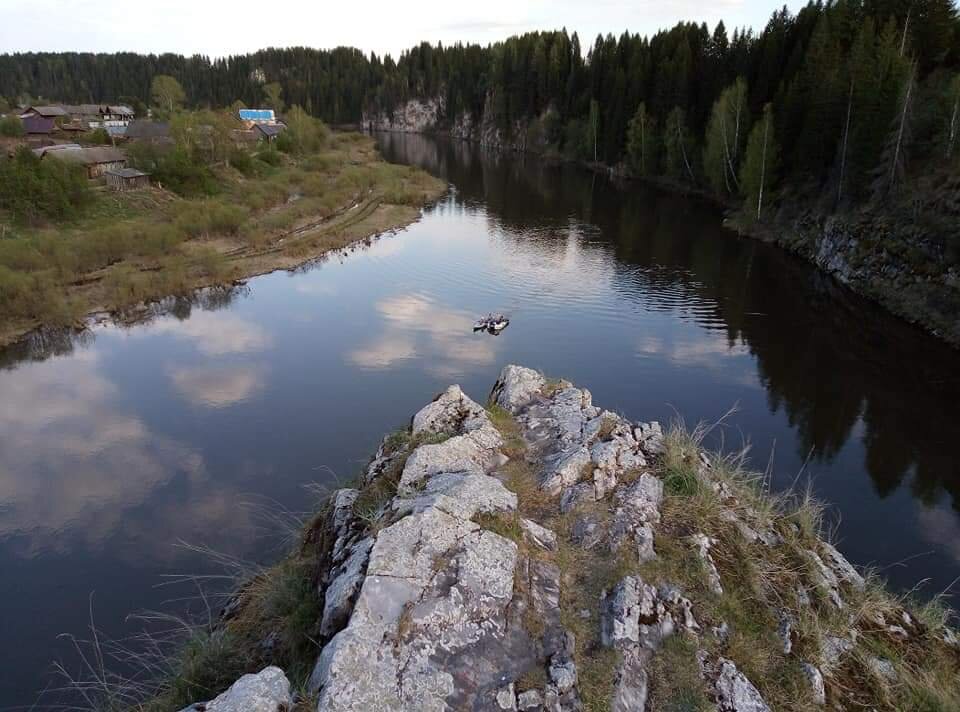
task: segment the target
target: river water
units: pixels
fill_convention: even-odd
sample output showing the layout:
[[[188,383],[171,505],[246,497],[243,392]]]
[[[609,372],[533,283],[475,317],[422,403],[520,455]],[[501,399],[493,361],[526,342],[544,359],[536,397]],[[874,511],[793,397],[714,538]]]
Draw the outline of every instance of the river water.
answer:
[[[938,594],[960,576],[960,465],[960,376],[956,352],[858,298],[806,264],[780,251],[724,230],[717,209],[690,199],[637,186],[619,187],[585,170],[415,136],[383,135],[380,146],[390,160],[420,165],[452,183],[450,192],[409,228],[345,251],[293,274],[278,273],[250,280],[249,287],[173,304],[150,322],[128,328],[103,324],[81,339],[51,341],[0,353],[0,707],[29,704],[49,681],[52,659],[77,664],[59,633],[85,636],[91,617],[105,634],[118,639],[134,631],[125,614],[144,609],[176,610],[196,592],[188,585],[163,585],[171,576],[215,573],[217,567],[181,543],[208,547],[249,561],[267,561],[283,549],[277,513],[309,511],[316,499],[305,485],[345,482],[358,472],[384,432],[404,424],[413,412],[453,381],[482,401],[504,363],[521,363],[588,386],[597,404],[638,420],[715,420],[737,405],[719,433],[729,448],[751,442],[753,465],[770,470],[773,489],[809,484],[829,505],[840,547],[857,564],[876,566],[901,590],[927,579],[922,595]],[[500,336],[472,333],[474,317],[493,310],[508,312],[513,322]]]

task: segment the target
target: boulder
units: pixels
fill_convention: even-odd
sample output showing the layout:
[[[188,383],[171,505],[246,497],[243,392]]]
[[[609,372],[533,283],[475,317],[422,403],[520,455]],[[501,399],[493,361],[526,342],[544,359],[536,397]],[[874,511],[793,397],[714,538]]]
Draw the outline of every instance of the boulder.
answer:
[[[497,405],[512,413],[516,413],[521,408],[529,404],[534,397],[539,394],[546,384],[544,377],[534,370],[516,365],[508,365],[502,369],[500,376],[493,389],[491,397]]]
[[[580,505],[596,501],[595,489],[591,483],[585,482],[580,482],[571,486],[567,487],[562,491],[559,505],[561,513],[566,513],[571,511]]]
[[[546,494],[553,496],[559,495],[563,489],[576,483],[583,477],[587,467],[591,464],[590,454],[585,447],[579,447],[571,451],[562,452],[553,459],[552,463],[547,466],[541,478],[540,487]]]
[[[642,712],[647,709],[646,705],[648,695],[649,679],[646,667],[648,663],[650,655],[649,651],[635,648],[624,651],[622,662],[617,671],[613,695],[610,706],[611,712]]]
[[[424,480],[433,475],[443,473],[464,473],[481,475],[496,465],[499,449],[503,443],[502,438],[497,430],[488,421],[466,434],[452,437],[441,443],[419,445],[406,461],[398,487],[398,492],[404,495],[414,493]]]
[[[292,708],[293,700],[290,690],[290,683],[281,668],[270,666],[255,674],[248,674],[241,677],[226,691],[204,705],[193,705],[185,710],[204,710],[204,712],[286,712]]]
[[[465,395],[459,385],[451,385],[432,402],[415,414],[412,421],[412,434],[416,436],[422,432],[457,434],[471,431],[483,426],[487,419],[486,413],[483,407]]]
[[[743,673],[739,671],[733,662],[724,658],[719,658],[715,671],[716,676],[713,682],[718,712],[771,712],[758,690]]]
[[[547,551],[555,551],[557,548],[557,535],[551,530],[529,519],[520,518],[520,526],[524,537],[527,542]]]
[[[674,631],[674,619],[659,597],[657,589],[635,576],[627,576],[608,593],[604,592],[601,603],[601,642],[606,647],[613,647],[623,650],[636,646],[652,650],[657,648],[662,640]]]
[[[823,707],[826,703],[826,694],[824,680],[822,675],[819,669],[813,665],[805,662],[800,665],[810,689],[811,696],[815,704]]]

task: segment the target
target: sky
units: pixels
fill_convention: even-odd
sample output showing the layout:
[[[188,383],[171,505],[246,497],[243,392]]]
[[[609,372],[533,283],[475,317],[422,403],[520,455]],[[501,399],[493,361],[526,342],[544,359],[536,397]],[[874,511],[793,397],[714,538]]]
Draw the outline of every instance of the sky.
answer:
[[[783,0],[712,0],[709,4],[695,0],[483,0],[467,3],[433,0],[338,2],[310,0],[284,0],[274,3],[244,0],[168,0],[158,3],[92,0],[0,0],[0,52],[33,51],[111,51],[198,53],[215,57],[249,52],[266,47],[304,46],[327,48],[344,45],[393,56],[423,40],[448,44],[458,41],[486,44],[527,30],[576,29],[586,50],[598,33],[619,35],[624,30],[649,34],[683,20],[705,21],[712,28],[722,18],[732,34],[732,27],[752,26],[759,31]],[[790,0],[786,3],[794,12],[804,3]]]

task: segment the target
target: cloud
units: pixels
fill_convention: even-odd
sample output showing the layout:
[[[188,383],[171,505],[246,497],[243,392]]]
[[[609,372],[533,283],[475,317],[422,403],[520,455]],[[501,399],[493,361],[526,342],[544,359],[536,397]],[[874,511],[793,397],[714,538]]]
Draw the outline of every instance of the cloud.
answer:
[[[105,377],[92,350],[73,356],[26,364],[0,375],[0,473],[0,502],[5,503],[0,519],[0,538],[17,536],[23,549],[68,552],[81,545],[97,549],[116,528],[125,524],[128,510],[145,502],[153,491],[179,473],[191,480],[206,478],[201,456],[173,440],[153,433],[138,416],[121,411],[115,404],[120,395],[116,386]]]
[[[261,326],[225,311],[194,311],[188,320],[180,320],[170,316],[164,317],[153,322],[147,328],[130,330],[128,333],[134,338],[164,334],[169,334],[175,337],[192,342],[200,353],[210,356],[220,356],[230,354],[259,352],[267,349],[273,344],[269,335]]]
[[[473,319],[467,313],[438,306],[425,294],[409,293],[388,297],[377,303],[376,308],[383,320],[383,333],[367,345],[347,353],[347,361],[360,368],[383,370],[399,362],[417,357],[423,358],[430,372],[446,377],[459,375],[472,366],[489,364],[495,361],[496,351],[493,341],[472,333]]]
[[[960,520],[956,512],[945,506],[926,507],[918,503],[917,519],[920,526],[920,533],[926,540],[938,548],[943,548],[956,562],[960,563]]]
[[[185,398],[195,405],[219,408],[233,405],[248,399],[263,386],[263,377],[260,368],[244,365],[235,366],[213,365],[194,367],[178,367],[170,370],[170,377],[179,393]]]
[[[375,370],[380,370],[388,368],[400,361],[411,359],[418,355],[414,339],[403,335],[387,334],[374,342],[362,348],[351,351],[348,355],[348,361],[361,368]]]

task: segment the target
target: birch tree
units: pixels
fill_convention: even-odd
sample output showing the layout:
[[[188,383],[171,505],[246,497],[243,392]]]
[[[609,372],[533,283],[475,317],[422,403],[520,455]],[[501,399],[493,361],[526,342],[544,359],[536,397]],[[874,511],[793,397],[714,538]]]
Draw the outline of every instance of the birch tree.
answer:
[[[775,136],[772,104],[767,103],[760,121],[755,125],[750,133],[740,172],[740,184],[746,207],[757,220],[761,218],[765,197],[776,182],[779,168],[780,149]]]
[[[704,170],[711,185],[718,194],[735,194],[739,192],[738,167],[748,128],[747,93],[746,81],[741,77],[736,80],[734,84],[726,88],[714,104],[706,132],[704,155]]]

